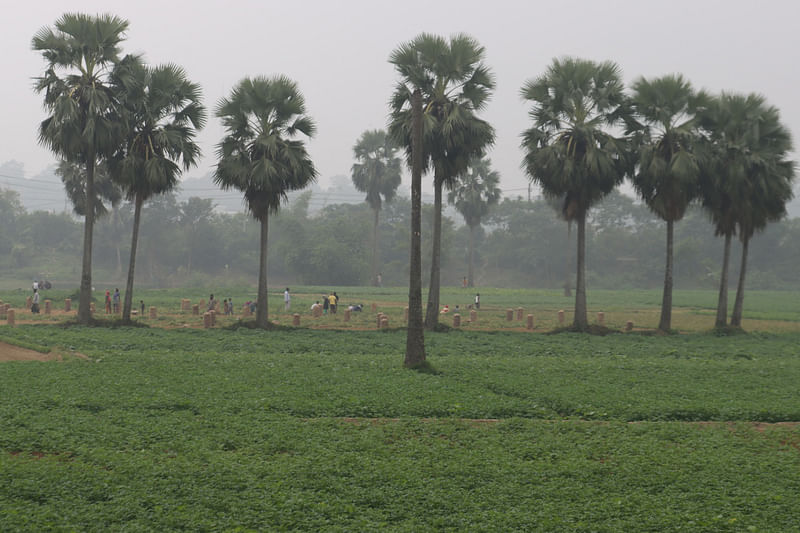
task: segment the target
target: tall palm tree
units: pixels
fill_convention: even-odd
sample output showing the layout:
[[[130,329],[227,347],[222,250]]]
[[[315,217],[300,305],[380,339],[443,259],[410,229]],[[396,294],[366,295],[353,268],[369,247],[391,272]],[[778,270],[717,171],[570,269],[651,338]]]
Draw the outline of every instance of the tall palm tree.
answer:
[[[696,153],[700,137],[695,112],[695,95],[690,83],[679,75],[669,75],[650,80],[641,78],[634,82],[632,101],[634,111],[641,123],[636,125],[637,137],[637,170],[632,179],[633,186],[651,210],[667,224],[666,263],[660,320],[658,328],[662,331],[669,331],[671,327],[673,276],[673,245],[674,223],[682,219],[690,203],[699,193],[699,183],[700,169]]]
[[[448,40],[438,36],[423,33],[410,42],[401,45],[390,55],[390,61],[401,76],[391,100],[390,134],[406,149],[407,156],[411,158],[411,135],[412,123],[411,100],[413,92],[417,88],[421,90],[423,111],[422,138],[423,165],[425,169],[432,167],[434,176],[434,224],[430,284],[425,320],[426,329],[433,329],[438,325],[439,307],[442,215],[442,187],[452,187],[456,177],[465,170],[473,157],[482,156],[486,148],[494,142],[494,129],[485,121],[479,118],[476,113],[484,108],[494,87],[493,75],[483,62],[485,50],[474,38],[463,34],[454,35]]]
[[[32,49],[41,52],[48,65],[44,75],[36,80],[35,91],[44,94],[44,104],[49,115],[39,126],[39,142],[64,159],[81,165],[86,171],[85,191],[88,204],[85,219],[78,321],[84,324],[91,322],[90,302],[91,298],[93,217],[95,167],[98,161],[108,155],[117,147],[120,137],[116,124],[108,118],[114,106],[114,96],[108,84],[108,76],[119,55],[121,42],[128,27],[128,21],[109,15],[93,16],[67,13],[56,21],[54,28],[44,27],[32,39]]]
[[[173,190],[179,183],[181,168],[187,170],[197,163],[201,150],[195,142],[196,133],[205,124],[206,112],[201,102],[201,86],[189,81],[181,68],[174,65],[151,67],[144,65],[138,57],[127,56],[114,71],[112,76],[114,88],[120,99],[119,120],[125,124],[126,138],[125,144],[112,160],[111,167],[115,179],[123,188],[128,198],[134,205],[134,216],[128,272],[122,318],[126,322],[130,321],[137,247],[142,207],[145,202],[154,196]]]
[[[382,207],[382,201],[388,203],[392,201],[401,182],[401,161],[395,154],[398,148],[391,137],[382,130],[369,130],[363,132],[353,149],[355,157],[359,162],[352,165],[352,180],[357,190],[366,193],[366,201],[372,209],[374,214],[371,279],[373,286],[379,285],[378,280],[378,240],[379,214]]]
[[[230,96],[221,100],[216,109],[216,116],[222,119],[226,134],[217,149],[218,161],[213,180],[224,189],[236,189],[243,192],[246,204],[253,217],[261,223],[259,276],[256,321],[257,327],[268,328],[267,272],[268,215],[277,212],[288,192],[304,188],[316,179],[317,172],[302,140],[294,139],[299,135],[311,138],[315,132],[314,122],[306,113],[304,98],[295,82],[283,76],[244,78],[233,90]]]
[[[489,159],[482,158],[473,160],[468,171],[460,176],[454,189],[449,192],[448,200],[464,218],[469,230],[468,275],[467,279],[469,287],[474,287],[474,245],[476,229],[480,226],[482,219],[488,214],[490,207],[498,203],[501,193],[499,186],[499,174],[491,168],[491,163]]]
[[[534,104],[530,114],[534,125],[523,133],[524,165],[531,181],[540,185],[547,196],[563,198],[562,210],[566,219],[575,221],[578,230],[576,296],[573,327],[584,331],[588,326],[585,285],[585,231],[586,215],[589,208],[613,190],[623,179],[629,166],[627,140],[613,135],[613,129],[629,118],[629,108],[618,66],[611,62],[597,63],[591,60],[564,58],[554,60],[543,75],[526,83],[521,92],[523,98]]]
[[[710,215],[717,234],[726,237],[715,327],[727,327],[727,314],[728,266],[732,236],[738,232],[742,245],[742,254],[738,288],[731,325],[739,327],[741,323],[746,265],[749,242],[755,231],[763,229],[769,221],[778,220],[785,214],[785,206],[792,196],[791,182],[794,176],[794,164],[785,158],[792,149],[791,137],[787,129],[780,123],[778,109],[767,105],[764,96],[723,93],[718,97],[712,99],[700,119],[711,144],[711,155],[703,175],[703,204]]]

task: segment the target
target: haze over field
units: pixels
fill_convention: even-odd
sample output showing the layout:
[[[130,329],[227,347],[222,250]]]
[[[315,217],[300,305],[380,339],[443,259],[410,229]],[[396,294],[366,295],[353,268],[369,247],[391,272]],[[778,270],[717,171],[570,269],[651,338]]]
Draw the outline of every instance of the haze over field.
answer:
[[[0,85],[4,122],[0,135],[0,162],[21,161],[25,178],[34,177],[56,160],[52,154],[37,144],[37,124],[43,119],[42,96],[32,92],[33,80],[46,68],[40,54],[31,51],[31,38],[41,27],[51,26],[66,10],[117,15],[131,22],[123,51],[143,53],[151,64],[173,62],[185,68],[190,79],[202,84],[205,103],[211,108],[244,76],[284,74],[297,81],[306,98],[309,113],[318,123],[318,135],[310,142],[310,153],[320,172],[320,185],[328,187],[334,175],[348,175],[353,161],[352,146],[364,129],[385,128],[389,100],[397,75],[387,60],[393,49],[424,31],[447,36],[461,31],[473,35],[486,49],[486,61],[496,76],[497,88],[483,116],[497,128],[497,143],[489,155],[500,174],[504,196],[527,195],[528,182],[521,169],[520,133],[529,125],[526,107],[518,95],[523,82],[542,73],[553,57],[567,55],[618,62],[628,83],[637,77],[681,72],[697,87],[713,91],[760,92],[781,111],[783,121],[797,137],[800,126],[800,104],[794,94],[800,83],[800,72],[791,65],[800,41],[796,29],[799,7],[787,0],[756,4],[744,1],[674,1],[665,11],[661,4],[629,0],[602,2],[495,2],[491,8],[476,0],[434,3],[415,1],[392,4],[359,0],[340,3],[315,0],[300,3],[233,0],[225,3],[82,1],[69,4],[44,0],[33,10],[19,3],[4,7],[6,24],[0,37],[4,83]],[[216,144],[223,135],[219,122],[212,118],[200,135],[204,158],[187,177],[201,177],[214,169]],[[19,187],[18,175],[2,173],[0,186]],[[216,200],[241,196],[236,192],[207,191]],[[35,192],[43,198],[58,193],[43,186]]]

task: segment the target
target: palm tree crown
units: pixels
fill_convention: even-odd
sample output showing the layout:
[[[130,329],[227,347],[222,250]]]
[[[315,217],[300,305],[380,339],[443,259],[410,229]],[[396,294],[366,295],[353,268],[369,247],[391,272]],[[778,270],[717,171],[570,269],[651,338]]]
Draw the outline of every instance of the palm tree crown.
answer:
[[[637,125],[638,168],[633,180],[633,185],[651,209],[662,219],[676,221],[682,218],[689,204],[699,194],[698,183],[700,172],[697,154],[699,139],[698,122],[695,116],[696,100],[690,83],[679,75],[669,75],[651,80],[640,78],[634,82],[632,102],[634,110],[642,123]]]
[[[144,200],[173,189],[178,183],[181,167],[186,170],[197,164],[201,149],[195,141],[196,134],[205,125],[206,111],[201,102],[201,90],[199,85],[189,81],[183,69],[171,64],[152,67],[145,66],[137,56],[126,56],[115,70],[112,79],[121,104],[117,114],[120,121],[126,125],[126,144],[111,162],[116,181],[124,187],[131,201],[139,194]]]
[[[533,107],[529,114],[535,125],[523,133],[523,147],[526,151],[524,163],[531,180],[541,185],[546,195],[565,198],[563,207],[568,220],[572,220],[579,212],[584,212],[621,182],[627,170],[627,148],[625,140],[611,135],[612,128],[623,124],[629,117],[629,110],[619,69],[616,64],[610,62],[596,63],[589,60],[566,58],[555,60],[542,76],[525,84],[521,96],[532,103]]]
[[[395,155],[398,148],[391,138],[382,130],[370,130],[363,132],[353,149],[355,158],[359,161],[352,166],[352,179],[357,190],[366,193],[366,201],[373,210],[380,210],[384,201],[388,203],[393,199],[401,182],[401,161]]]
[[[248,207],[255,218],[259,219],[277,211],[288,192],[301,189],[315,180],[318,173],[306,151],[303,141],[293,139],[300,134],[312,138],[316,130],[314,123],[306,113],[304,98],[294,82],[284,76],[245,78],[234,89],[230,97],[221,99],[215,112],[228,132],[216,149],[219,161],[214,176],[215,182],[225,189],[235,188],[243,192]]]
[[[492,73],[483,62],[485,50],[476,40],[466,34],[457,34],[447,40],[439,36],[423,33],[410,42],[400,46],[391,55],[390,60],[402,78],[397,84],[390,103],[391,113],[390,133],[406,148],[407,157],[411,157],[411,97],[416,88],[420,89],[423,101],[423,159],[425,168],[433,166],[438,179],[450,181],[467,167],[471,157],[481,155],[486,147],[494,142],[494,130],[490,124],[477,117],[476,113],[484,108],[495,86]]]
[[[481,221],[488,213],[491,206],[497,204],[501,195],[499,187],[499,173],[491,169],[491,161],[487,159],[474,159],[468,171],[460,176],[457,184],[448,195],[448,200],[464,218],[466,223],[470,228],[480,225]]]
[[[52,114],[40,124],[39,141],[66,160],[83,162],[82,158],[104,154],[115,148],[114,140],[118,138],[118,132],[108,116],[115,100],[107,81],[111,68],[118,61],[121,43],[129,22],[114,16],[108,15],[93,16],[67,13],[57,20],[54,28],[46,27],[37,32],[32,41],[32,48],[41,53],[49,65],[43,76],[36,79],[35,90],[44,94],[45,108]]]

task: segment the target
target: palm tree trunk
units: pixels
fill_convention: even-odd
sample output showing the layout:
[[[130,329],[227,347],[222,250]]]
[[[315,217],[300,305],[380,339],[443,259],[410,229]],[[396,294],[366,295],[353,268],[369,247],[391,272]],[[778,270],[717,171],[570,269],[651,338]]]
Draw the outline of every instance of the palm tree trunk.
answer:
[[[407,330],[407,340],[404,366],[408,368],[414,368],[424,364],[426,360],[423,325],[422,306],[421,249],[421,194],[422,152],[421,148],[422,126],[421,93],[417,89],[412,96],[412,116],[413,120],[412,139],[411,217],[410,269],[409,280],[409,316]]]
[[[746,268],[749,244],[750,237],[744,237],[742,240],[742,252],[737,292],[734,306],[731,318],[731,326],[741,327],[742,314]]]
[[[565,297],[569,297],[572,295],[571,290],[572,281],[569,273],[570,269],[571,257],[569,254],[569,244],[571,240],[571,222],[567,221],[567,241],[565,259],[564,271],[566,275],[563,288],[563,294]]]
[[[468,287],[474,287],[474,240],[475,226],[469,226],[469,234],[468,267]]]
[[[435,171],[434,182],[435,193],[434,202],[434,217],[433,240],[430,282],[425,319],[425,328],[430,331],[435,329],[438,325],[438,316],[440,297],[440,270],[441,248],[442,208],[442,196],[443,182]]]
[[[130,322],[133,296],[134,275],[140,223],[141,211],[143,202],[143,198],[141,194],[137,194],[135,198],[135,206],[130,254],[128,271],[124,301],[122,318],[123,322]]]
[[[372,259],[372,271],[371,275],[372,279],[372,285],[377,287],[379,285],[377,280],[378,270],[378,240],[379,210],[374,208],[373,242]]]
[[[86,186],[85,190],[86,196],[84,234],[81,279],[79,298],[78,322],[85,325],[90,323],[92,319],[90,306],[92,293],[92,255],[94,212],[94,189],[95,157],[93,152],[86,155]]]
[[[729,231],[725,236],[724,252],[719,292],[718,303],[715,325],[716,328],[724,328],[727,324],[727,310],[728,304],[727,300],[728,292],[728,269],[731,244],[731,234]]]
[[[658,329],[667,333],[671,328],[672,293],[673,285],[673,253],[674,221],[670,219],[667,224],[666,265],[662,300],[661,313]]]
[[[588,329],[588,320],[586,299],[585,276],[585,233],[586,211],[581,209],[577,222],[578,229],[577,260],[576,295],[573,326],[582,331]]]
[[[265,329],[268,327],[268,305],[267,282],[267,255],[268,233],[268,215],[265,213],[260,220],[261,224],[260,243],[259,273],[256,318],[256,323],[257,327]]]

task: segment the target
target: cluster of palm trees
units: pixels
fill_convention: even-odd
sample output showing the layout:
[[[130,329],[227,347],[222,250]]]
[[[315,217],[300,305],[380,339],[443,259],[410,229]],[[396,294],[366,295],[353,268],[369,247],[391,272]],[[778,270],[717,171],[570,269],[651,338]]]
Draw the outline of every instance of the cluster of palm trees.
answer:
[[[135,204],[130,261],[122,320],[130,321],[136,248],[142,203],[152,197],[175,188],[181,171],[196,164],[201,152],[194,139],[197,131],[204,126],[206,112],[200,101],[200,87],[187,79],[183,70],[173,65],[147,66],[139,55],[121,55],[120,45],[128,28],[128,22],[112,15],[91,16],[80,14],[65,14],[51,27],[42,28],[32,39],[33,49],[41,52],[48,64],[44,75],[36,80],[35,90],[44,94],[44,103],[49,115],[39,126],[39,140],[63,159],[59,171],[67,186],[75,189],[69,196],[83,200],[75,206],[85,217],[83,253],[78,319],[82,323],[90,323],[92,241],[94,221],[104,211],[98,196],[109,198],[109,193],[97,189],[96,185],[113,183]]]
[[[546,195],[560,200],[564,218],[577,224],[578,234],[576,301],[573,327],[587,329],[584,229],[587,210],[627,177],[648,206],[667,223],[666,268],[659,330],[671,330],[673,225],[682,218],[691,201],[700,201],[713,221],[717,235],[726,237],[715,327],[727,327],[728,262],[731,238],[738,234],[743,246],[738,291],[730,325],[741,326],[747,245],[754,232],[785,215],[786,204],[791,198],[795,164],[787,158],[792,149],[791,136],[779,119],[779,112],[760,96],[723,93],[717,96],[695,90],[680,74],[634,81],[631,94],[627,95],[618,66],[611,62],[598,63],[581,59],[555,59],[544,74],[523,86],[522,96],[532,104],[530,115],[534,125],[523,134],[524,164],[530,179],[540,185]]]
[[[522,97],[531,103],[532,126],[523,133],[524,168],[549,198],[558,200],[565,219],[578,225],[578,259],[574,327],[588,328],[585,285],[585,224],[587,211],[628,176],[647,205],[667,223],[667,258],[660,329],[670,330],[672,279],[672,229],[692,201],[702,202],[726,242],[717,326],[727,323],[727,265],[731,236],[738,235],[743,244],[742,268],[732,324],[740,324],[747,244],[753,233],[784,214],[794,174],[789,133],[779,120],[778,111],[757,95],[709,94],[697,92],[680,76],[636,80],[629,96],[615,63],[568,58],[554,60],[545,73],[522,87]],[[98,168],[136,205],[123,319],[130,319],[139,218],[143,202],[176,186],[180,172],[196,164],[200,153],[194,138],[207,119],[199,89],[177,65],[147,66],[139,55],[121,55],[120,46],[129,23],[116,17],[64,14],[52,28],[43,28],[32,40],[47,62],[47,71],[36,81],[49,115],[40,125],[40,139],[82,178],[85,222],[79,322],[90,322],[92,226],[99,212],[96,205]],[[401,180],[401,162],[396,153],[402,149],[412,170],[412,213],[419,217],[419,190],[413,186],[424,171],[433,174],[434,194],[433,248],[425,327],[434,330],[438,325],[443,190],[450,190],[449,199],[464,216],[472,236],[490,206],[499,200],[498,177],[484,156],[496,137],[493,127],[479,116],[496,86],[491,71],[484,63],[485,50],[474,38],[460,33],[449,38],[423,33],[392,52],[389,60],[400,75],[390,101],[389,131],[366,130],[354,147],[353,181],[374,211],[372,283],[379,283],[378,218],[382,203],[392,201]],[[268,221],[291,191],[303,189],[318,176],[304,144],[316,129],[297,84],[284,76],[243,78],[214,109],[226,132],[218,147],[214,181],[222,188],[242,191],[248,210],[261,225],[257,326],[268,327],[267,270]],[[410,288],[421,287],[417,247],[412,244]],[[474,284],[471,237],[468,283]],[[412,215],[412,240],[420,236]],[[410,301],[419,297],[410,289]],[[410,323],[417,321],[411,308]]]

